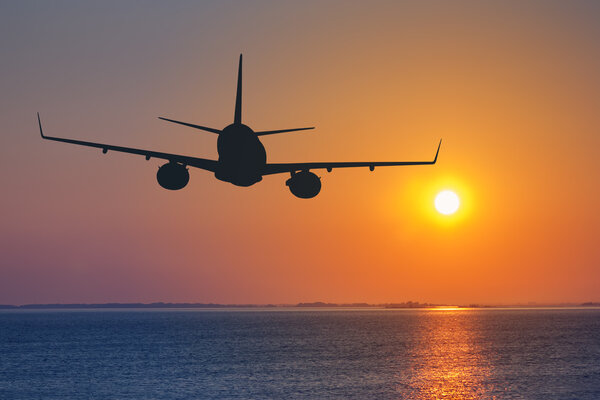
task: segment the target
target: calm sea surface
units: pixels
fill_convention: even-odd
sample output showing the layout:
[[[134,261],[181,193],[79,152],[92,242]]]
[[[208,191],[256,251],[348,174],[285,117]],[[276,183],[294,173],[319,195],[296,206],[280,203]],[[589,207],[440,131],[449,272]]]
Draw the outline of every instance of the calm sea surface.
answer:
[[[0,311],[0,399],[403,399],[600,399],[600,310],[591,309],[495,310],[288,310],[249,311],[163,310]]]

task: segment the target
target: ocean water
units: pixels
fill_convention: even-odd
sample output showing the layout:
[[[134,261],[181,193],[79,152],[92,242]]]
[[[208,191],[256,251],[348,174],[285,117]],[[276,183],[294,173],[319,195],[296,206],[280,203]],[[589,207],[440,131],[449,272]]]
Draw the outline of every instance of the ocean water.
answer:
[[[600,399],[600,309],[560,309],[512,310],[490,309],[456,310],[271,310],[99,310],[63,311],[9,310],[0,312],[0,399],[407,399]]]

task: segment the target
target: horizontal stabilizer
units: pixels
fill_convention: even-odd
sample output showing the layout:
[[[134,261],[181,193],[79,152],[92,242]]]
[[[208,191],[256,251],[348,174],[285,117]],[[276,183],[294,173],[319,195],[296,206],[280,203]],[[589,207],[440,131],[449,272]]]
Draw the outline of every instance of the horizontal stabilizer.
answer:
[[[305,128],[300,128],[286,129],[280,130],[264,131],[260,131],[254,133],[259,136],[266,135],[282,133],[297,131],[310,130],[316,128],[314,127],[307,127]]]
[[[194,128],[218,134],[222,133],[222,131],[218,129],[201,126],[189,123],[173,120],[162,117],[158,117],[159,119],[170,122]]]

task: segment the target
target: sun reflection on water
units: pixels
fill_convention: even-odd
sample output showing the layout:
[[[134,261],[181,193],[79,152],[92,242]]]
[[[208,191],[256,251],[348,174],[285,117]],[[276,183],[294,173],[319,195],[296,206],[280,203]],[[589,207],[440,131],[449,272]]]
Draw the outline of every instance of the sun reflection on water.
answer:
[[[463,309],[453,308],[427,310],[421,316],[418,337],[411,355],[413,362],[413,370],[403,379],[404,383],[401,393],[410,393],[409,399],[449,399],[464,400],[485,398],[487,391],[484,383],[490,372],[488,361],[479,344],[477,329],[472,313],[464,313]]]

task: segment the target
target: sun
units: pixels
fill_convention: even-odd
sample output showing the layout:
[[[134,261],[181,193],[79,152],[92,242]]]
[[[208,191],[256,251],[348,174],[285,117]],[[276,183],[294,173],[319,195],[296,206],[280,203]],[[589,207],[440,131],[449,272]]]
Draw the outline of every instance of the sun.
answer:
[[[452,191],[448,190],[443,190],[437,194],[434,202],[436,210],[440,213],[446,215],[450,215],[455,213],[459,208],[460,204],[460,200],[456,193]]]

